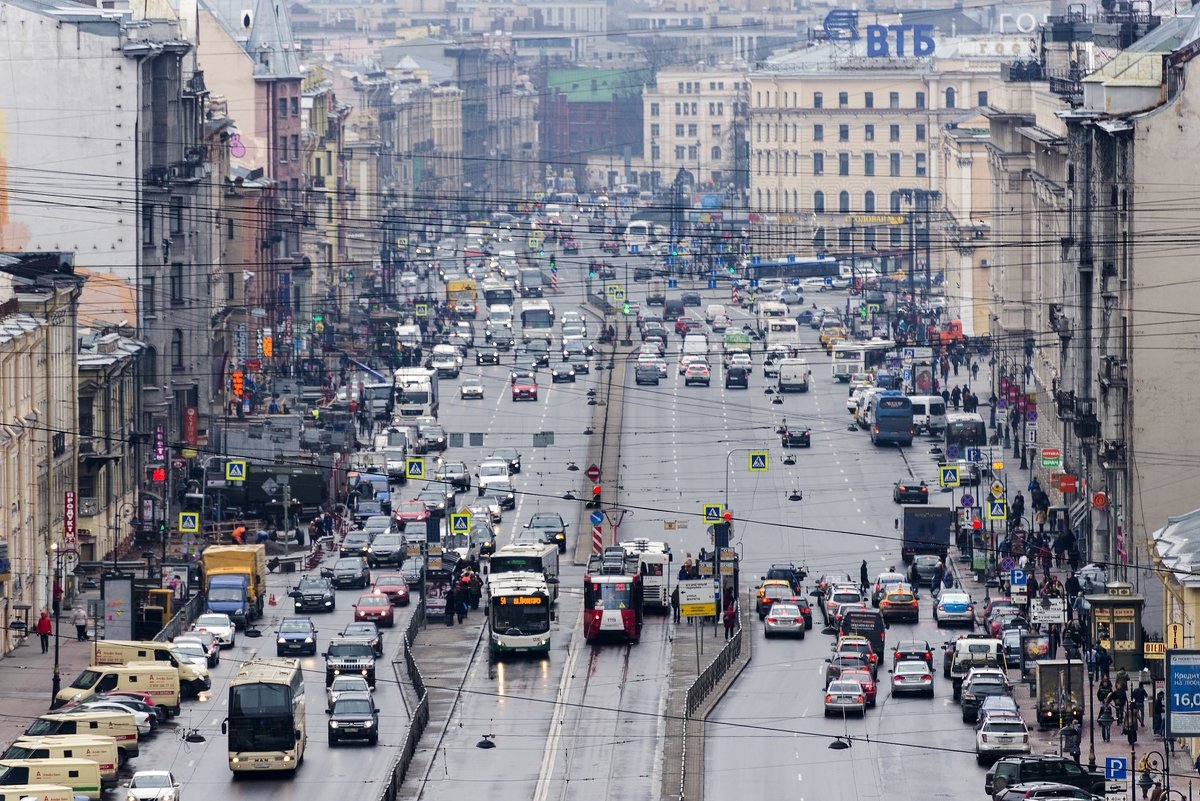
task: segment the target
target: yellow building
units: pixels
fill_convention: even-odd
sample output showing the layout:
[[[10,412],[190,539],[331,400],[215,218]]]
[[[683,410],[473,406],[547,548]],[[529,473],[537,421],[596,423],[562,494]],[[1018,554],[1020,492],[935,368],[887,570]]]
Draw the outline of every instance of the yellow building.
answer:
[[[948,318],[962,320],[967,336],[986,336],[989,332],[990,311],[990,261],[991,199],[988,148],[990,141],[989,121],[985,116],[975,113],[945,125],[938,139],[937,154],[943,210],[938,223],[933,226],[933,247],[943,255],[945,267],[945,292]]]

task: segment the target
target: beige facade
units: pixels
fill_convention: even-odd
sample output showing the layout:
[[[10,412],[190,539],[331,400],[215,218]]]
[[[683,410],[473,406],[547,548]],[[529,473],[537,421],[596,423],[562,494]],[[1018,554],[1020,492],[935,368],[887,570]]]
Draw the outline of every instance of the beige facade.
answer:
[[[937,142],[941,196],[943,203],[942,217],[933,230],[934,248],[945,255],[945,294],[949,319],[962,319],[967,336],[986,336],[989,331],[990,307],[990,270],[991,258],[990,237],[992,198],[987,146],[990,139],[988,120],[981,115],[974,115],[944,127]]]

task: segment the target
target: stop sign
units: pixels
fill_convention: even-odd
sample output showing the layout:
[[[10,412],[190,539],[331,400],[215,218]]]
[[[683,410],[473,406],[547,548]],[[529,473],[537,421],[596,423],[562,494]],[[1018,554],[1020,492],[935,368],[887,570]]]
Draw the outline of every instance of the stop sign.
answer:
[[[590,480],[594,482],[599,480],[601,476],[601,469],[595,464],[591,464],[586,471],[586,475]]]

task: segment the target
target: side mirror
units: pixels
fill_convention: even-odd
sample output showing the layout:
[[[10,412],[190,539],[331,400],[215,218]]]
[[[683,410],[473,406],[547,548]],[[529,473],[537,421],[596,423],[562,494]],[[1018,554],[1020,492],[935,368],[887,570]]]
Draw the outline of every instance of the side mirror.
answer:
[[[328,658],[328,652],[322,652],[322,657],[324,658]]]
[[[227,734],[228,727],[227,724],[227,720],[223,720],[220,729],[222,734]]]

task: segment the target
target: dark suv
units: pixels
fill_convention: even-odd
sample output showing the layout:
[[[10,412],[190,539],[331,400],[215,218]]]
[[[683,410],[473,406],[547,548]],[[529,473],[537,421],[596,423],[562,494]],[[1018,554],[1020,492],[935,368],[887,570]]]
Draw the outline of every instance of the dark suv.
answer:
[[[332,579],[335,588],[366,588],[370,586],[370,573],[367,560],[361,557],[356,556],[337,559],[330,570],[323,570],[322,575]]]
[[[1001,758],[986,773],[984,790],[989,797],[996,798],[1006,787],[1033,782],[1053,782],[1079,788],[1098,795],[1104,795],[1104,773],[1089,771],[1067,758],[1051,755],[1026,755]]]
[[[336,608],[336,597],[332,583],[329,578],[321,577],[317,578],[306,576],[302,577],[290,595],[294,600],[294,608],[296,612],[315,611],[333,612]]]
[[[807,575],[805,571],[788,562],[783,564],[772,564],[766,575],[762,578],[769,580],[787,580],[795,593],[800,593],[802,584]]]

